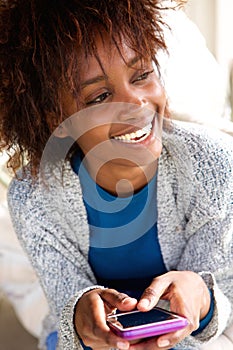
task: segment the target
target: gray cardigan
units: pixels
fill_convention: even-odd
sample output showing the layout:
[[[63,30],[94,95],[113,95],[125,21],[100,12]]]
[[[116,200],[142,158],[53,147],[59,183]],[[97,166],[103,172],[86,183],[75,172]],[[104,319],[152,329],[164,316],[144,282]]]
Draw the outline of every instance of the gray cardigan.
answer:
[[[201,274],[207,285],[213,292],[215,302],[214,315],[208,326],[197,337],[190,336],[175,347],[179,349],[198,349],[201,344],[218,337],[233,319],[233,186],[233,143],[231,137],[213,130],[208,130],[198,126],[184,123],[176,123],[163,133],[163,150],[159,161],[157,194],[158,216],[158,236],[163,257],[167,270],[191,270]],[[60,329],[59,350],[82,349],[73,326],[73,310],[75,304],[85,290],[96,287],[96,280],[88,263],[89,231],[85,207],[82,198],[82,193],[78,177],[73,171],[69,162],[65,161],[62,167],[58,166],[47,179],[46,185],[39,179],[33,182],[27,170],[23,180],[13,180],[9,188],[8,197],[10,211],[15,231],[39,277],[50,306],[50,314],[44,323],[44,333],[41,340],[41,348],[44,348],[45,338],[52,330]]]

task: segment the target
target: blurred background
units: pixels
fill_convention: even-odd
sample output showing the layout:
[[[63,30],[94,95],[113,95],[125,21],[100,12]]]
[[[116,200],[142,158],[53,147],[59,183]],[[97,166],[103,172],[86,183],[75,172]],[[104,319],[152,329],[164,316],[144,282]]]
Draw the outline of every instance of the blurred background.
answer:
[[[233,29],[233,0],[189,0],[186,5],[181,15],[173,14],[169,20],[173,34],[167,32],[169,44],[170,54],[169,59],[163,57],[161,65],[164,70],[164,78],[172,111],[174,118],[189,121],[212,125],[228,133],[233,135],[233,41],[232,37]],[[46,300],[28,260],[18,243],[11,225],[6,200],[7,187],[11,178],[6,166],[7,157],[4,152],[0,157],[0,350],[38,350],[38,339],[41,332],[43,319],[48,311]],[[192,22],[186,19],[186,15]]]
[[[227,99],[227,112],[233,121],[233,42],[232,38],[233,30],[233,0],[189,0],[185,8],[186,13],[197,26],[205,38],[207,47],[214,56],[221,68],[225,84]]]

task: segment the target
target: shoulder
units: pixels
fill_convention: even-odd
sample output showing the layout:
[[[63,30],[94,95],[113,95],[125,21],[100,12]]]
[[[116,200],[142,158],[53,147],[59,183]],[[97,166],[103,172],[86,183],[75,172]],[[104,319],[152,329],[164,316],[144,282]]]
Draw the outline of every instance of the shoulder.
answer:
[[[17,173],[17,177],[13,178],[8,189],[8,203],[10,211],[14,213],[14,215],[19,214],[22,210],[24,214],[29,210],[40,211],[42,207],[46,206],[46,210],[50,210],[50,207],[56,208],[65,196],[66,197],[73,196],[73,191],[77,191],[79,187],[77,184],[79,178],[74,173],[68,161],[63,164],[60,164],[52,170],[46,169],[44,173],[40,173],[35,179],[31,174],[27,167]]]
[[[233,164],[233,138],[230,136],[214,128],[208,128],[194,123],[174,122],[164,131],[163,140],[163,146],[173,157],[183,160],[187,158],[192,159],[192,163],[198,166],[204,166],[206,162],[213,167],[219,167],[219,163],[228,165],[232,168]]]
[[[7,197],[8,199],[8,204],[10,211],[14,211],[15,212],[19,211],[26,206],[28,201],[34,196],[32,195],[36,196],[36,194],[38,187],[38,180],[34,180],[29,171],[26,167],[25,169],[21,169],[17,172],[16,177],[13,178],[10,183],[8,189]]]
[[[171,125],[170,129],[164,132],[163,143],[163,152],[161,156],[162,173],[169,176],[171,183],[175,183],[182,198],[187,197],[187,203],[198,203],[199,209],[203,206],[209,210],[213,215],[218,211],[225,208],[232,202],[233,190],[233,141],[232,137],[217,130],[188,123],[179,122]]]

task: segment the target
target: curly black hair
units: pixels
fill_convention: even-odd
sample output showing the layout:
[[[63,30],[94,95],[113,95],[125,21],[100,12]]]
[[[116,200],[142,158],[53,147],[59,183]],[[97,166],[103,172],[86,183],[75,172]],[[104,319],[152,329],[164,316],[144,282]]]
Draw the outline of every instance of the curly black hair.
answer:
[[[80,89],[78,48],[87,55],[96,53],[95,40],[96,32],[106,31],[116,44],[122,35],[129,46],[142,57],[150,57],[157,63],[156,54],[160,49],[167,50],[163,35],[162,5],[163,1],[155,0],[58,0],[0,0],[0,73],[1,77],[0,98],[0,147],[9,150],[15,150],[9,161],[9,166],[15,170],[21,165],[25,157],[30,161],[32,171],[38,167],[43,150],[51,134],[50,128],[47,121],[48,115],[55,119],[55,126],[67,117],[61,100],[65,88],[78,103]]]

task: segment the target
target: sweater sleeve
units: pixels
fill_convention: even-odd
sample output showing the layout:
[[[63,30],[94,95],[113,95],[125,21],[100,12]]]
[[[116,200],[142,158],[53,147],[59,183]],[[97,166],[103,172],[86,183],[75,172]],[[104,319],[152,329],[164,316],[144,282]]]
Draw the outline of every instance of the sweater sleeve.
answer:
[[[77,303],[78,301],[84,293],[93,289],[100,288],[104,288],[103,286],[99,286],[95,285],[96,286],[89,287],[84,289],[80,291],[74,296],[68,302],[63,310],[63,312],[60,321],[60,333],[59,342],[58,346],[59,350],[83,350],[83,348],[80,342],[80,339],[77,334],[74,327],[73,319],[74,318],[69,316],[74,315],[74,311]]]
[[[197,152],[193,157],[193,191],[190,196],[190,203],[185,215],[186,219],[185,232],[186,244],[177,267],[180,270],[186,269],[191,270],[200,274],[213,294],[214,302],[214,310],[212,319],[202,332],[196,334],[194,338],[200,342],[204,342],[215,339],[223,333],[226,328],[233,320],[233,296],[232,292],[233,286],[233,190],[233,156],[232,139],[228,138],[225,140],[231,140],[228,144],[221,141],[220,136],[216,133],[208,145],[207,139],[202,140],[202,144],[199,146],[199,138],[197,141]]]
[[[21,244],[29,257],[32,265],[37,274],[48,301],[50,309],[49,321],[45,322],[44,332],[42,336],[41,343],[43,349],[46,338],[51,331],[59,330],[60,320],[64,326],[64,333],[68,334],[65,324],[69,324],[70,339],[72,337],[74,344],[70,347],[63,346],[62,349],[78,349],[78,339],[75,335],[73,327],[73,301],[80,297],[85,290],[98,287],[93,274],[87,262],[86,256],[77,240],[70,224],[69,220],[64,219],[63,213],[58,210],[51,211],[51,207],[46,201],[41,199],[40,192],[35,190],[31,184],[23,180],[19,181],[13,180],[8,191],[8,200],[9,208],[14,228]],[[62,318],[62,312],[66,319]],[[55,202],[53,207],[56,208]]]
[[[212,318],[206,327],[200,332],[187,338],[177,346],[178,349],[191,344],[197,346],[208,342],[218,338],[232,321],[232,312],[233,298],[232,296],[233,280],[232,266],[230,266],[230,261],[227,262],[224,268],[221,263],[213,272],[213,267],[208,265],[207,261],[204,256],[204,253],[208,256],[208,252],[201,252],[203,253],[202,259],[198,253],[195,258],[195,249],[193,243],[192,245],[193,259],[190,254],[189,262],[185,261],[185,257],[182,258],[178,266],[178,270],[191,270],[199,273],[212,293],[213,297],[214,306]],[[212,263],[216,262],[214,257]],[[200,251],[200,247],[196,249]]]
[[[162,159],[159,178],[160,184],[158,191],[159,204],[161,208],[159,215],[160,242],[163,255],[167,269],[190,270],[200,274],[213,296],[214,305],[213,316],[208,325],[199,333],[194,336],[190,336],[177,345],[177,349],[187,348],[198,348],[202,345],[219,337],[233,320],[233,267],[232,263],[233,259],[233,159],[232,139],[220,133],[206,131],[193,126],[182,133],[179,128],[178,137],[171,136],[167,143],[166,158]],[[166,209],[163,202],[167,203]]]

